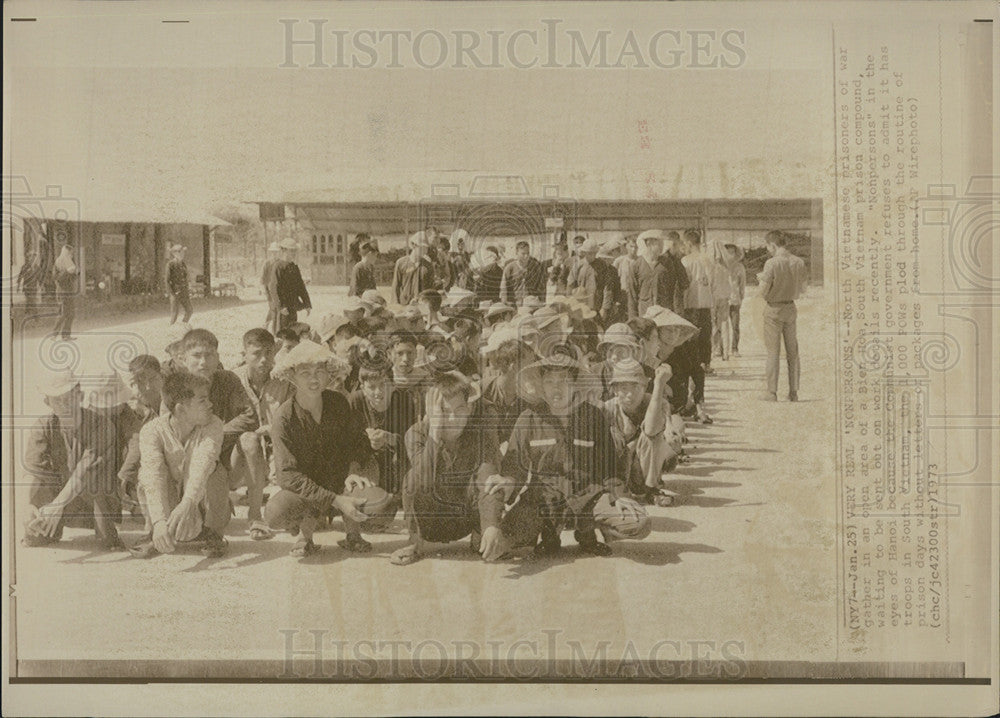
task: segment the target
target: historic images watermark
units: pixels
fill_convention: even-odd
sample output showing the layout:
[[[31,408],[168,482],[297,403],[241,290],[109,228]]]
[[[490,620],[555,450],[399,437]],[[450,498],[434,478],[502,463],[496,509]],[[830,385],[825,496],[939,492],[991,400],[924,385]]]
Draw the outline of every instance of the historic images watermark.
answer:
[[[513,29],[454,29],[446,31],[430,28],[419,30],[403,29],[339,28],[323,18],[303,19],[284,18],[279,20],[283,37],[283,57],[280,68],[389,69],[500,69],[504,68],[525,69],[736,69],[743,66],[747,58],[746,30],[730,28],[651,28],[647,31],[602,29],[587,31],[566,26],[560,19],[542,19],[538,26]]]
[[[414,680],[437,681],[455,679],[576,680],[663,680],[692,679],[736,680],[746,676],[745,641],[733,639],[662,639],[648,646],[638,645],[630,639],[617,646],[609,640],[585,642],[567,637],[562,629],[540,629],[537,634],[512,641],[498,640],[387,640],[377,639],[350,641],[338,639],[335,633],[327,629],[286,629],[278,629],[285,651],[281,679]]]

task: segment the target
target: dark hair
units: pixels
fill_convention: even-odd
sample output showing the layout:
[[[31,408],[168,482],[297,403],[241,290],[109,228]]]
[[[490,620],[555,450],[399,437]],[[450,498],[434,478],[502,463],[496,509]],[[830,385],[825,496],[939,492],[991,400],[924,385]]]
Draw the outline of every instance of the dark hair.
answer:
[[[361,245],[370,241],[371,238],[369,233],[365,232],[355,234],[355,241]]]
[[[524,240],[521,240],[516,243],[515,248],[516,250],[520,250],[522,248],[528,249],[530,253],[530,245],[528,241]]]
[[[377,253],[378,251],[376,246],[369,241],[366,241],[360,245],[359,249],[362,254],[365,254],[370,252]]]
[[[518,339],[511,339],[501,343],[491,357],[491,364],[501,372],[505,372],[513,366],[520,364],[526,365],[537,361],[537,356],[532,348],[526,343]]]
[[[279,330],[276,334],[276,339],[284,341],[300,341],[300,336],[295,330],[290,327],[286,327]]]
[[[765,240],[776,245],[776,246],[783,247],[787,245],[787,236],[781,230],[771,230],[765,235]]]
[[[574,243],[579,242],[585,242],[587,238],[583,235],[576,235],[574,238]]]
[[[274,347],[275,341],[275,337],[267,330],[259,327],[255,327],[247,331],[243,336],[242,340],[244,348],[253,346],[270,350]]]
[[[627,325],[637,338],[643,341],[650,339],[657,328],[655,321],[642,317],[635,317],[630,319],[626,323]]]
[[[434,386],[441,391],[446,391],[457,387],[462,389],[467,397],[471,395],[472,389],[470,384],[447,372],[434,372],[431,379]]]
[[[691,228],[684,231],[684,236],[685,240],[691,244],[700,246],[702,238],[701,232],[699,230]]]
[[[391,366],[385,363],[372,363],[371,365],[361,364],[358,373],[358,380],[359,384],[363,383],[369,380],[381,378],[388,378],[391,374]]]
[[[302,322],[295,322],[288,327],[297,334],[300,339],[309,337],[311,333],[311,327],[308,323]]]
[[[442,236],[438,238],[438,243],[439,247],[447,251],[451,252],[451,243],[448,237]]]
[[[443,301],[443,297],[439,291],[432,289],[422,290],[418,295],[418,300],[427,301],[431,310],[436,312],[440,310]]]
[[[575,365],[562,366],[550,364],[543,364],[540,368],[539,374],[543,377],[548,374],[561,371],[568,371],[572,380],[575,381],[579,375],[579,368]]]
[[[482,328],[478,321],[465,317],[457,317],[453,323],[453,333],[458,339],[465,340],[471,337],[481,335]]]
[[[670,230],[667,234],[667,241],[676,241],[680,240],[681,236],[679,232],[675,230]]]
[[[416,334],[406,330],[398,330],[391,333],[388,338],[387,346],[390,350],[394,348],[399,344],[406,343],[416,346],[420,343]]]
[[[209,380],[192,374],[186,371],[180,370],[172,373],[166,377],[162,391],[163,400],[168,412],[173,412],[177,404],[187,401],[194,397],[196,391],[203,388],[207,391],[210,385]]]
[[[358,328],[350,323],[345,323],[336,329],[332,337],[336,337],[349,332],[348,339],[359,336]]]
[[[135,357],[129,362],[128,371],[134,374],[144,371],[153,371],[157,373],[161,373],[161,366],[159,361],[152,355],[144,354]]]
[[[213,349],[217,350],[219,345],[218,339],[215,334],[206,329],[200,328],[196,328],[189,331],[185,334],[181,342],[181,351],[186,352],[197,346],[207,346]]]

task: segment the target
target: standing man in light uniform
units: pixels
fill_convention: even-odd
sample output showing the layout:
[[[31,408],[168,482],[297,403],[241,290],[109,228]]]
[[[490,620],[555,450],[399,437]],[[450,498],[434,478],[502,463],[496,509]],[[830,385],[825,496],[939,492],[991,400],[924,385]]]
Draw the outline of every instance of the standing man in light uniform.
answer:
[[[781,231],[775,230],[766,234],[767,249],[773,255],[764,265],[760,281],[759,293],[767,304],[764,315],[764,339],[767,352],[766,367],[766,391],[760,398],[766,401],[776,401],[780,367],[779,363],[781,342],[784,341],[787,360],[789,388],[788,401],[797,401],[800,375],[800,364],[797,340],[797,312],[795,301],[805,287],[807,275],[804,261],[787,250],[787,238]]]
[[[723,294],[720,285],[721,276],[714,258],[702,250],[702,235],[698,229],[688,229],[683,234],[689,252],[681,260],[690,282],[685,297],[685,318],[699,329],[699,333],[692,339],[688,349],[695,353],[690,363],[691,375],[694,385],[693,397],[695,415],[698,421],[708,424],[713,423],[704,406],[705,367],[709,366],[711,359],[712,313],[717,297]]]

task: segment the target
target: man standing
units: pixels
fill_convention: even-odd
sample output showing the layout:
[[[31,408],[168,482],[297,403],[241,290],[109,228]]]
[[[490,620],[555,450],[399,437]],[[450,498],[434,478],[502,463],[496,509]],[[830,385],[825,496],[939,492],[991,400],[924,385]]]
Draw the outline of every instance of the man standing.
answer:
[[[265,329],[274,334],[277,330],[277,318],[279,309],[277,297],[273,291],[274,285],[274,271],[279,259],[281,249],[278,242],[272,242],[267,249],[268,255],[262,269],[261,283],[268,302],[268,312],[265,321]]]
[[[541,264],[546,281],[546,291],[545,296],[541,298],[548,302],[553,301],[555,296],[566,296],[569,272],[569,256],[566,243],[557,241],[552,248],[552,258],[544,260]]]
[[[452,251],[450,261],[455,285],[463,289],[472,290],[472,275],[470,263],[470,255],[465,246],[465,241],[468,237],[468,233],[463,229],[456,229],[451,236]]]
[[[530,246],[527,241],[521,240],[516,245],[516,259],[508,264],[503,270],[504,301],[513,306],[521,306],[527,296],[532,296],[542,300],[545,293],[545,277],[540,263],[530,255]]]
[[[660,257],[660,262],[667,270],[659,275],[658,294],[658,305],[666,308],[677,314],[682,314],[684,310],[684,299],[690,283],[688,274],[682,263],[684,252],[683,244],[680,235],[677,231],[673,230],[666,234],[665,250]]]
[[[371,242],[365,242],[359,248],[361,259],[353,266],[350,279],[349,296],[362,296],[367,290],[377,290],[375,274],[375,261],[378,255],[376,248]]]
[[[483,264],[473,276],[477,301],[495,303],[500,302],[500,291],[503,279],[503,269],[500,265],[500,252],[495,246],[488,246],[482,251]]]
[[[628,287],[628,312],[629,318],[642,317],[649,307],[660,304],[659,292],[661,283],[660,275],[666,273],[666,267],[659,260],[663,250],[663,233],[659,230],[648,230],[641,233],[636,239],[637,249],[637,259],[633,262]]]
[[[746,272],[743,262],[743,251],[734,244],[728,243],[722,246],[721,252],[723,265],[726,269],[729,280],[729,294],[726,309],[728,322],[731,326],[731,333],[722,332],[720,327],[716,327],[716,334],[713,338],[713,342],[722,347],[724,354],[729,354],[734,357],[739,357],[740,317],[740,309],[745,294],[746,278]]]
[[[24,262],[21,268],[16,281],[16,290],[23,291],[25,298],[25,317],[29,318],[34,316],[37,307],[40,269],[37,259],[37,253],[33,250],[28,250],[25,255]]]
[[[695,417],[702,423],[709,424],[713,422],[704,407],[705,367],[711,363],[712,312],[716,298],[720,293],[718,265],[710,255],[702,251],[702,236],[699,230],[689,229],[683,233],[689,252],[681,261],[689,277],[690,283],[685,298],[685,318],[699,329],[699,333],[679,350],[693,352],[689,366],[694,386],[693,397]]]
[[[186,246],[179,244],[175,244],[170,247],[171,258],[166,267],[166,282],[170,301],[171,315],[171,325],[177,321],[179,311],[183,306],[184,312],[183,322],[188,323],[193,312],[189,292],[189,280],[188,269],[184,260],[184,256],[186,252]]]
[[[435,289],[435,274],[433,264],[426,255],[429,245],[425,232],[418,232],[410,236],[408,244],[410,248],[409,254],[399,258],[395,264],[393,278],[393,296],[397,304],[404,305],[410,304],[422,290]]]
[[[287,238],[280,243],[282,257],[274,266],[273,291],[278,301],[278,325],[280,330],[297,322],[297,312],[304,309],[307,317],[311,308],[311,301],[299,268],[295,261],[298,244],[294,239]]]
[[[451,243],[448,237],[440,236],[437,238],[436,251],[434,258],[434,263],[437,288],[446,294],[454,283],[453,271],[451,261]]]
[[[787,360],[789,388],[788,401],[797,401],[800,375],[800,364],[797,340],[797,312],[795,301],[803,290],[807,280],[805,262],[787,250],[787,237],[779,230],[768,232],[765,239],[768,250],[773,256],[765,263],[762,271],[759,292],[767,304],[764,316],[764,339],[767,352],[766,373],[767,392],[760,398],[766,401],[776,401],[779,375],[780,343],[784,341]]]
[[[620,286],[620,279],[614,269],[604,260],[597,257],[599,246],[597,241],[592,238],[585,241],[578,250],[579,262],[576,277],[576,283],[583,301],[589,308],[597,313],[597,320],[602,328],[613,322],[612,312],[617,303]]]
[[[630,237],[625,240],[625,249],[624,253],[615,258],[613,264],[619,275],[623,296],[627,297],[629,286],[629,279],[635,263],[638,259],[638,248],[636,237]]]
[[[60,303],[60,313],[52,333],[58,333],[63,340],[68,341],[74,339],[71,335],[72,322],[75,316],[75,301],[78,288],[78,269],[73,259],[73,246],[67,242],[62,246],[60,254],[55,261],[54,266],[53,276]]]

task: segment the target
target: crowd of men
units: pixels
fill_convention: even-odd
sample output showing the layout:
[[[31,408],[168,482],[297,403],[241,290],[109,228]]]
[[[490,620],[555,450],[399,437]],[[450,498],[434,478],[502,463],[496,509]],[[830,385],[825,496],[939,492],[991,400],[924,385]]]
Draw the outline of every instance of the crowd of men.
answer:
[[[392,564],[411,564],[427,553],[425,544],[470,539],[471,549],[490,562],[522,552],[548,557],[561,550],[561,532],[570,529],[581,552],[608,556],[614,540],[641,540],[651,531],[646,505],[670,505],[675,498],[663,481],[684,459],[685,421],[712,422],[705,405],[705,380],[715,356],[739,355],[739,314],[747,279],[737,246],[706,247],[699,231],[647,231],[629,239],[556,241],[550,259],[539,262],[524,241],[505,265],[499,247],[486,246],[472,258],[461,230],[448,239],[431,228],[409,237],[409,251],[394,267],[390,302],[375,285],[376,242],[359,235],[349,295],[341,309],[307,325],[297,315],[313,307],[295,259],[296,242],[277,243],[261,278],[269,299],[265,326],[250,328],[242,337],[242,361],[230,370],[220,365],[218,338],[210,331],[175,322],[182,301],[175,304],[166,356],[137,355],[124,372],[84,381],[67,371],[50,373],[38,387],[51,411],[29,435],[23,463],[33,482],[23,544],[44,547],[60,540],[65,525],[92,526],[102,547],[148,558],[192,543],[211,558],[225,555],[235,492],[245,490],[249,538],[264,541],[285,530],[295,537],[291,554],[304,557],[319,549],[314,535],[340,517],[344,551],[371,552],[366,534],[383,532],[401,511],[411,540],[391,556]],[[777,394],[777,351],[771,362],[771,345],[784,338],[789,366],[789,399],[797,400],[798,374],[794,300],[805,284],[804,263],[786,250],[784,234],[767,235],[772,254],[760,277],[768,348],[768,400]],[[115,528],[128,510],[145,521],[145,537],[126,547]]]

